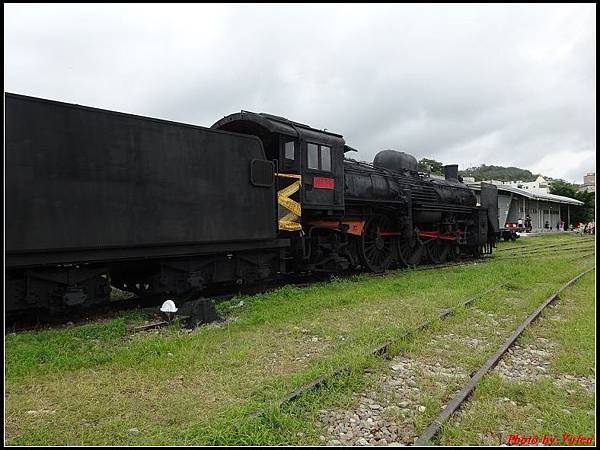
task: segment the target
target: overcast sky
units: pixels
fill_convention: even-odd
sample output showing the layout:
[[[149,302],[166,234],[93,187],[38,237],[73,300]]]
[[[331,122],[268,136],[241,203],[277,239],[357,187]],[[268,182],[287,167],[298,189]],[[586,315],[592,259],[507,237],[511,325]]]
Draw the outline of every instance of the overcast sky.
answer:
[[[5,87],[6,91],[207,126],[225,115],[242,109],[271,113],[342,134],[348,144],[360,150],[357,158],[370,161],[378,150],[390,148],[466,167],[482,164],[512,165],[580,183],[585,172],[595,171],[596,70],[595,5],[532,5],[456,6],[434,5],[157,5],[5,5]]]

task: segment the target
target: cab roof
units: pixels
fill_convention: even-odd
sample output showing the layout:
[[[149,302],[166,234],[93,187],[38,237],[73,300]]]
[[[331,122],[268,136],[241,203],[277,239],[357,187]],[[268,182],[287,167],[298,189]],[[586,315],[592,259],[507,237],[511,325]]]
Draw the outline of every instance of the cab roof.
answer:
[[[321,143],[344,146],[345,142],[342,135],[325,130],[321,130],[313,128],[308,125],[293,121],[283,117],[265,113],[257,113],[243,110],[238,113],[234,113],[224,117],[210,127],[214,129],[221,129],[233,131],[244,123],[252,123],[266,130],[271,133],[275,133],[309,141],[317,141]]]

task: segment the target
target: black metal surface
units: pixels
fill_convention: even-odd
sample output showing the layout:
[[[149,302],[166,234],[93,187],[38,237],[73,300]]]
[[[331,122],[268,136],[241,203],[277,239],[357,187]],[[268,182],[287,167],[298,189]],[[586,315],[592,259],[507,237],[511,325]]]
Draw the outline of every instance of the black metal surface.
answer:
[[[398,239],[397,242],[397,250],[400,261],[403,266],[408,267],[413,267],[419,264],[422,259],[425,250],[423,245],[417,240],[411,241],[407,239]]]
[[[490,226],[490,230],[495,233],[499,232],[498,201],[498,190],[496,186],[492,184],[482,182],[481,185],[480,201],[481,207],[486,208],[488,215],[488,219]]]
[[[209,298],[200,298],[195,300],[187,302],[180,306],[177,314],[183,316],[187,317],[186,321],[186,325],[188,328],[195,329],[198,325],[212,322],[218,320],[218,316],[216,311],[214,302]]]
[[[467,186],[455,180],[448,180],[430,179],[431,183],[434,187],[439,196],[439,202],[444,203],[469,207],[475,207],[477,203],[477,198],[473,191]]]
[[[371,271],[377,273],[384,272],[390,265],[392,261],[394,253],[395,241],[392,237],[383,237],[380,232],[391,229],[391,222],[385,215],[372,215],[366,222],[365,227],[360,244],[360,255],[364,265]]]
[[[445,165],[444,168],[444,176],[446,180],[451,180],[458,181],[458,165],[454,164],[450,165]]]
[[[345,183],[345,195],[354,200],[361,199],[365,201],[384,200],[392,202],[405,202],[405,191],[410,191],[414,211],[421,211],[429,214],[416,214],[415,223],[431,223],[441,220],[441,212],[456,212],[470,214],[476,205],[476,197],[472,190],[465,185],[456,181],[441,180],[429,178],[423,178],[413,171],[407,170],[392,171],[383,167],[378,167],[362,162],[346,159],[344,163]]]
[[[417,172],[417,159],[412,155],[402,152],[391,150],[384,150],[377,153],[373,161],[373,166],[384,168],[393,171],[398,172],[406,170],[407,171]]]
[[[266,160],[261,143],[256,137],[237,135],[210,129],[6,93],[6,249],[8,262],[12,255],[114,248],[143,248],[147,246],[269,240],[276,238],[276,204],[274,187],[254,186],[251,182],[251,160]]]
[[[352,252],[352,245],[339,254],[340,242],[347,242],[335,234],[339,229],[314,235],[310,231],[311,227],[322,225],[322,221],[349,220],[365,224],[375,215],[385,214],[390,220],[388,235],[412,241],[416,238],[416,229],[443,234],[452,233],[467,253],[480,254],[492,247],[496,237],[488,235],[488,224],[480,221],[481,209],[477,207],[477,199],[472,189],[460,182],[457,174],[458,165],[446,166],[447,179],[439,179],[419,174],[414,156],[401,152],[385,150],[377,154],[372,164],[343,158],[343,153],[347,148],[341,135],[315,129],[303,124],[277,116],[242,111],[228,116],[215,123],[212,127],[234,132],[255,135],[262,140],[268,158],[278,160],[278,166],[283,172],[301,174],[302,186],[297,198],[302,206],[302,221],[307,237],[299,239],[298,247],[322,250],[301,255],[308,261],[308,267],[312,270],[323,265],[315,256],[329,254],[331,260],[347,262],[327,266],[324,270],[354,266],[359,259],[370,270],[382,270],[386,262],[374,263],[365,257],[364,240],[358,244],[358,255]],[[332,172],[322,171],[322,145],[332,146]],[[316,183],[316,177],[326,178],[333,183],[324,188]],[[445,252],[443,248],[431,258],[435,260],[445,260]],[[293,144],[294,161],[288,157],[288,145]],[[313,155],[309,165],[307,154]],[[319,170],[314,169],[317,159]]]
[[[436,435],[440,428],[448,419],[461,405],[471,393],[480,379],[497,364],[502,356],[513,344],[522,333],[533,321],[537,319],[543,310],[556,299],[561,292],[573,284],[583,276],[596,268],[591,268],[576,276],[543,302],[533,313],[526,318],[504,343],[484,364],[472,377],[468,383],[458,392],[416,441],[414,445],[427,445],[432,438]]]
[[[374,201],[381,200],[396,202],[405,203],[405,195],[401,184],[398,178],[383,170],[366,164],[351,160],[344,160],[345,186],[344,192],[346,196],[354,200]]]
[[[90,262],[139,260],[153,258],[178,257],[228,252],[282,248],[289,246],[290,239],[277,239],[273,240],[253,242],[249,241],[235,241],[227,242],[169,246],[151,246],[135,248],[117,247],[108,247],[96,249],[83,249],[34,253],[15,253],[6,255],[6,265],[13,268],[53,264],[72,263],[83,261]]]
[[[448,258],[448,255],[450,251],[450,244],[446,242],[438,240],[431,241],[425,246],[430,260],[433,264],[441,264],[445,263]]]
[[[299,194],[303,209],[341,211],[344,207],[344,179],[343,156],[346,149],[344,140],[342,136],[328,131],[316,129],[304,124],[270,114],[244,111],[226,116],[214,124],[211,128],[255,136],[261,139],[268,159],[282,161],[282,168],[288,168],[287,172],[302,174],[302,188]],[[329,169],[322,167],[310,167],[308,160],[308,148],[310,144],[330,147],[331,165]],[[333,178],[335,182],[333,189],[324,189],[315,187],[314,177]],[[296,151],[294,161],[287,161],[285,155],[285,142],[294,142]]]

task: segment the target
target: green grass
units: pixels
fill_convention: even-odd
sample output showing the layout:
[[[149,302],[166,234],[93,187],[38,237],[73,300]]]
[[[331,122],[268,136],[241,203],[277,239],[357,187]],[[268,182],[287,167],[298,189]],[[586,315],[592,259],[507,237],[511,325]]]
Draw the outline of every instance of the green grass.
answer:
[[[495,302],[517,289],[525,289],[533,302],[540,301],[591,262],[575,260],[576,254],[543,256],[539,262],[495,259],[481,264],[426,271],[392,272],[381,278],[364,275],[300,289],[290,286],[257,296],[237,298],[219,307],[229,319],[224,323],[208,325],[188,334],[175,326],[156,332],[129,334],[126,325],[137,317],[131,314],[102,323],[5,336],[5,357],[6,443],[17,445],[104,444],[291,444],[319,442],[315,422],[319,409],[328,405],[348,405],[351,393],[368,384],[362,369],[379,366],[382,362],[366,355],[371,348],[391,337],[397,337],[427,319],[501,282],[509,282],[508,288],[483,300]],[[328,373],[338,366],[347,366],[349,371],[330,380],[326,385],[279,409],[274,406],[281,396],[317,376]],[[516,244],[531,245],[527,242],[576,241],[578,236],[521,239]],[[258,419],[248,415],[261,408],[269,412]],[[459,325],[468,316],[467,312],[452,319]],[[243,308],[230,308],[243,300]]]
[[[139,319],[140,315],[137,311],[131,311],[116,319],[103,322],[71,327],[52,329],[40,332],[13,334],[6,335],[5,374],[8,379],[25,377],[36,373],[68,371],[101,365],[112,359],[114,346],[122,343],[128,335],[127,322]]]

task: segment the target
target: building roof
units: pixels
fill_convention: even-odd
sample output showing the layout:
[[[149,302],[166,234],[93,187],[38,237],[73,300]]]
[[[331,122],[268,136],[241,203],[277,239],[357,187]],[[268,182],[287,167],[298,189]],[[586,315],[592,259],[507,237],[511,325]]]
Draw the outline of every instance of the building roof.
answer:
[[[538,193],[517,188],[512,186],[506,185],[496,185],[499,192],[501,191],[513,193],[528,198],[536,200],[547,201],[558,203],[573,205],[579,206],[585,204],[578,200],[571,198],[552,194]],[[480,189],[480,183],[468,183],[468,186],[476,190]]]

